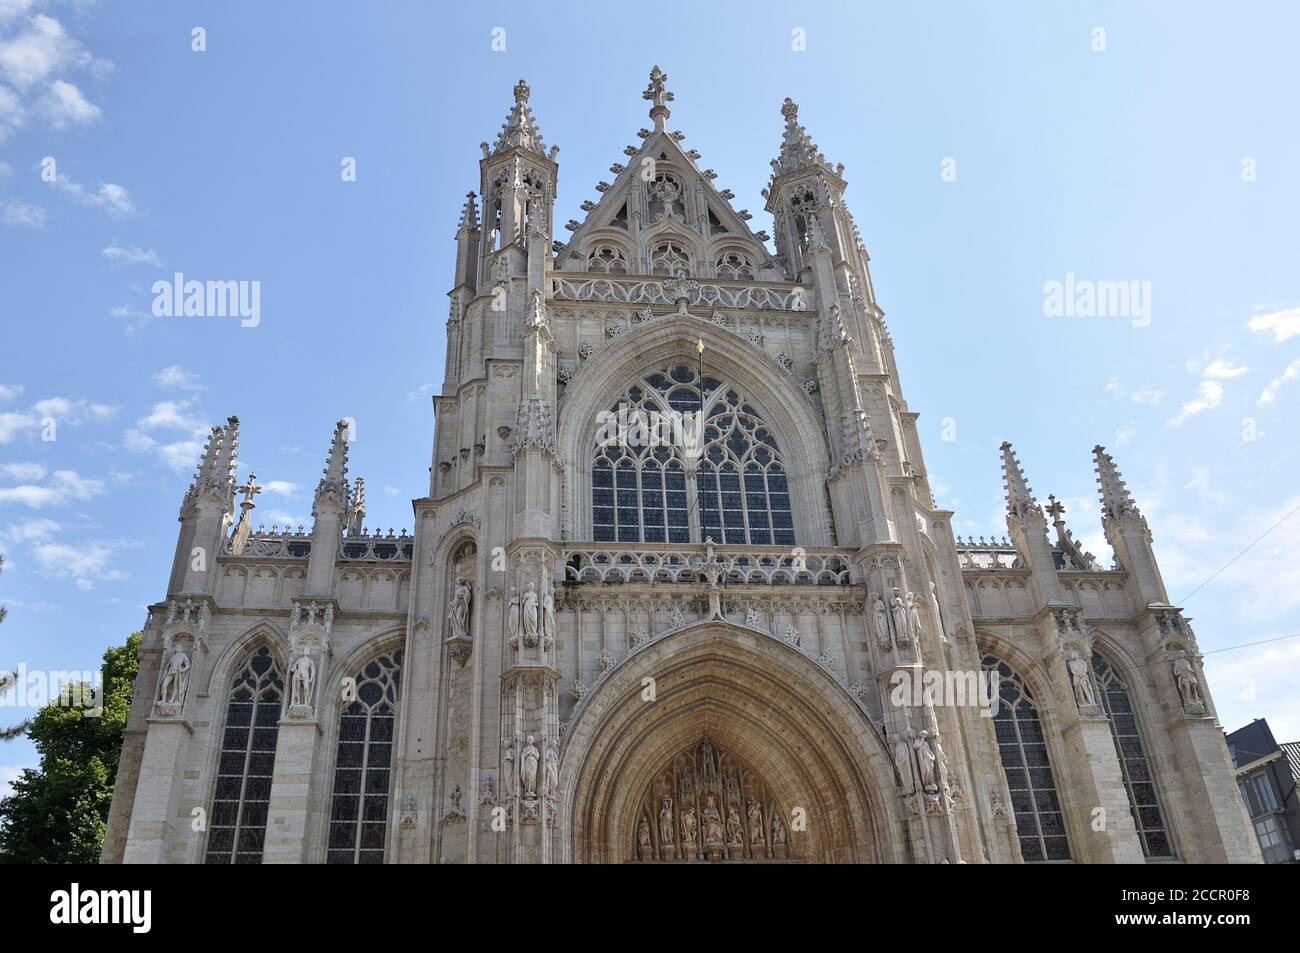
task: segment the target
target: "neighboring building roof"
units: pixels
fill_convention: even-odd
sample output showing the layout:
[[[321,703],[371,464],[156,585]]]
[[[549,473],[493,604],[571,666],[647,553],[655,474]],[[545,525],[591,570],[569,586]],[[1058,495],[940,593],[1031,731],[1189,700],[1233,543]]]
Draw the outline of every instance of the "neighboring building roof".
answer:
[[[1300,742],[1291,742],[1289,743],[1282,743],[1280,746],[1288,761],[1293,781],[1300,783]]]
[[[1265,719],[1256,719],[1251,723],[1227,735],[1227,742],[1233,757],[1235,767],[1239,769],[1245,766],[1259,761],[1277,753],[1280,749]]]

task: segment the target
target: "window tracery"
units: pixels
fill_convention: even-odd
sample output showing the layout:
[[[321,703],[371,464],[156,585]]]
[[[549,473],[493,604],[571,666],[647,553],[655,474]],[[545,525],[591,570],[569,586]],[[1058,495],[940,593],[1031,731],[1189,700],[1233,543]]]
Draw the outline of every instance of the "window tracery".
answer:
[[[1137,833],[1145,855],[1151,857],[1165,857],[1173,855],[1156,790],[1127,686],[1107,660],[1096,651],[1092,655],[1092,666],[1099,691],[1101,705],[1108,719]]]
[[[344,706],[340,712],[326,862],[333,864],[383,864],[388,823],[388,806],[391,793],[393,753],[402,661],[402,650],[377,655],[356,673],[353,684],[345,685]]]
[[[1022,677],[1003,661],[989,654],[982,659],[984,669],[998,672],[1000,701],[994,720],[1000,758],[1008,784],[1022,856],[1025,861],[1066,860],[1071,856],[1062,808],[1058,797],[1036,699]]]
[[[788,477],[777,441],[754,406],[735,389],[682,363],[641,377],[604,416],[595,441],[592,474],[592,529],[596,541],[659,542],[703,542],[707,537],[718,543],[794,545],[795,541]]]
[[[234,677],[229,694],[213,799],[205,861],[211,864],[242,863],[261,863],[283,695],[283,679],[268,648],[263,646],[252,654]]]

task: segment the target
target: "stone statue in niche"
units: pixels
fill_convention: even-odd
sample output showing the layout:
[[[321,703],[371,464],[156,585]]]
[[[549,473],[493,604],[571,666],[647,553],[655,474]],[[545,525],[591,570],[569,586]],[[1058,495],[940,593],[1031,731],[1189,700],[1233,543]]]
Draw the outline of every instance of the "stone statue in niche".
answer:
[[[513,586],[510,591],[510,598],[508,602],[506,622],[507,628],[507,638],[511,648],[517,650],[519,646],[520,608],[520,599],[517,591]]]
[[[901,784],[902,789],[904,793],[910,793],[913,789],[913,776],[911,754],[911,750],[908,740],[900,736],[894,744],[894,762]]]
[[[762,807],[755,798],[749,798],[747,806],[747,811],[751,844],[758,845],[765,843]]]
[[[542,610],[543,636],[543,649],[548,650],[553,646],[556,635],[556,616],[554,586],[547,580],[544,584],[544,593]]]
[[[637,831],[637,835],[638,847],[643,850],[648,850],[651,846],[651,838],[649,824],[644,815],[639,820]]]
[[[930,732],[923,728],[913,743],[916,754],[922,786],[928,791],[936,790],[935,779],[935,755],[929,743]]]
[[[543,763],[544,775],[543,790],[548,795],[555,795],[558,790],[558,773],[559,767],[557,750],[553,742],[549,738],[544,741]]]
[[[291,692],[291,707],[298,708],[308,708],[312,705],[314,685],[316,674],[316,666],[310,655],[308,646],[303,644],[300,656],[294,660],[290,668]]]
[[[739,811],[737,806],[729,805],[726,819],[727,841],[728,845],[734,847],[743,847],[743,834]]]
[[[938,788],[945,792],[949,790],[949,767],[946,755],[942,748],[939,735],[936,731],[929,739],[931,749],[935,762],[935,770]]]
[[[513,798],[518,792],[518,786],[515,771],[515,756],[512,738],[506,738],[503,747],[503,771],[502,792],[504,797]]]
[[[878,593],[871,593],[872,604],[871,608],[873,629],[879,645],[886,650],[890,647],[887,610],[883,600]]]
[[[772,822],[772,836],[771,843],[774,848],[786,847],[787,842],[787,832],[783,821],[780,816],[774,816]]]
[[[457,578],[448,613],[448,620],[450,628],[450,635],[456,639],[469,638],[469,613],[472,590],[468,582],[463,578]]]
[[[522,609],[524,636],[525,645],[531,648],[538,644],[538,625],[539,617],[538,597],[533,583],[529,583],[522,602]]]
[[[1097,701],[1093,685],[1090,677],[1089,664],[1078,651],[1072,651],[1067,660],[1067,668],[1071,678],[1076,705],[1082,711],[1086,709],[1096,709]]]
[[[1197,674],[1185,651],[1179,651],[1173,662],[1173,673],[1185,707],[1191,709],[1204,709],[1204,703]]]
[[[919,604],[914,597],[913,592],[908,592],[906,598],[906,604],[908,617],[909,629],[911,636],[919,641],[924,630],[924,626]]]
[[[158,703],[178,709],[183,706],[187,691],[191,661],[179,644],[173,643],[164,661],[158,699]]]
[[[536,786],[540,756],[540,753],[535,744],[535,736],[529,735],[520,756],[522,789],[525,798],[536,797]]]
[[[715,846],[723,844],[723,822],[714,797],[709,795],[702,815],[704,828],[704,841],[707,846]]]
[[[907,608],[899,589],[895,588],[892,595],[891,608],[898,645],[905,646],[911,643],[910,621]]]
[[[662,845],[672,845],[674,829],[673,820],[672,797],[664,796],[661,802],[661,807],[659,815],[659,826]]]
[[[696,847],[698,835],[696,818],[694,808],[688,805],[681,813],[682,839],[683,848],[689,850]]]
[[[932,580],[929,584],[929,599],[930,607],[939,630],[941,640],[945,645],[949,641],[944,630],[941,612],[937,595],[937,588],[936,584]]]

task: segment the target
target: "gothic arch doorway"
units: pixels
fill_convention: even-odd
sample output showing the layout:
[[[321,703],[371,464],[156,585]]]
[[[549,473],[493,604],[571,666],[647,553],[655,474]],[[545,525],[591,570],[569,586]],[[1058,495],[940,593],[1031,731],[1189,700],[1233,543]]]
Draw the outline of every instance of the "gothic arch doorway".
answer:
[[[874,726],[847,692],[805,654],[768,635],[720,620],[692,625],[642,647],[614,668],[580,704],[566,733],[560,770],[562,847],[567,861],[607,863],[635,861],[710,862],[903,862],[908,859],[888,756]]]

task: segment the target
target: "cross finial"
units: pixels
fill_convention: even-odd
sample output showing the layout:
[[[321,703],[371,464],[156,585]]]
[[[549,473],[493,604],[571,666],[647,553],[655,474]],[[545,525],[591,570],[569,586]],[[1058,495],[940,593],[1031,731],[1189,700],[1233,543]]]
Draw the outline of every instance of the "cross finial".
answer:
[[[651,70],[648,87],[643,93],[643,99],[652,102],[652,107],[649,113],[650,117],[654,120],[656,131],[661,132],[666,128],[666,121],[670,114],[666,103],[674,101],[674,94],[666,89],[667,75],[656,64]]]
[[[243,503],[252,506],[253,504],[253,497],[263,491],[263,487],[256,484],[256,476],[255,472],[250,472],[247,481],[237,489],[244,495]]]
[[[1046,508],[1046,512],[1056,521],[1062,520],[1065,509],[1064,505],[1053,495],[1049,495],[1049,504]]]

